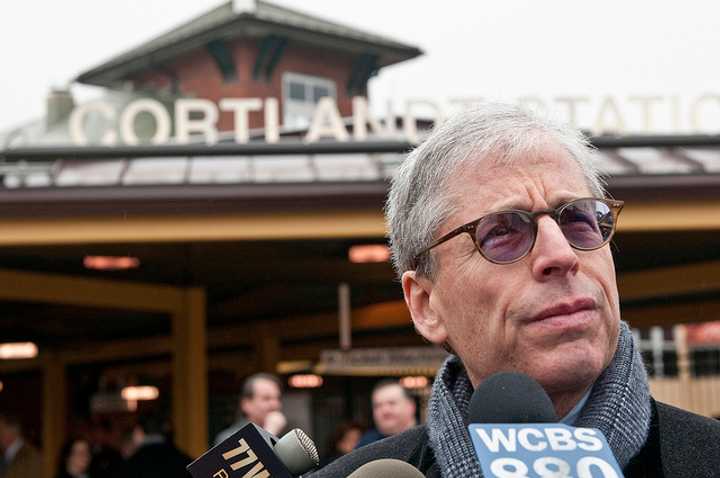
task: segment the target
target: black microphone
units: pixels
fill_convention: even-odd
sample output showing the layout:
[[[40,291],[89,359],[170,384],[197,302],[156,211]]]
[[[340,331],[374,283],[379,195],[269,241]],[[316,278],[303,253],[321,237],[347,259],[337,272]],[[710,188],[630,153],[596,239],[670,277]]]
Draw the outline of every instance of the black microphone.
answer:
[[[470,402],[468,430],[484,475],[489,478],[520,476],[535,478],[567,476],[617,478],[624,476],[605,438],[600,430],[590,428],[572,427],[559,423],[551,400],[541,385],[528,376],[520,373],[503,372],[488,377],[474,392]]]
[[[403,461],[395,459],[379,459],[367,463],[361,466],[351,473],[347,478],[424,478],[424,476],[418,469]]]
[[[558,421],[552,401],[540,384],[530,377],[524,374],[515,372],[501,372],[490,376],[479,385],[472,395],[469,410],[469,423],[542,423]]]
[[[317,450],[311,439],[299,429],[294,429],[279,439],[251,422],[222,442],[212,448],[186,467],[193,478],[292,478],[310,470],[318,465],[319,459]]]

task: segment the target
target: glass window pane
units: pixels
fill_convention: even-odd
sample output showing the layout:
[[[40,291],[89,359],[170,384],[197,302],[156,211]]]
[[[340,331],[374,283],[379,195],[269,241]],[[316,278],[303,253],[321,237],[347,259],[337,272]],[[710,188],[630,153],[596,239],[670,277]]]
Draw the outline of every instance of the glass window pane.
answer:
[[[313,89],[313,100],[316,104],[320,99],[320,98],[330,96],[330,93],[328,88],[323,86],[314,86]]]
[[[305,85],[301,83],[293,82],[289,82],[289,98],[295,100],[304,101],[306,100],[305,89]]]

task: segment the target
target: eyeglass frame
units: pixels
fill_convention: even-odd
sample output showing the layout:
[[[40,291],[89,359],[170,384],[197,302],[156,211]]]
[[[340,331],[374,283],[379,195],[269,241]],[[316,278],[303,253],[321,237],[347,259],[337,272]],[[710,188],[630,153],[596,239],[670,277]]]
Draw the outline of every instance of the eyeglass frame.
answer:
[[[585,200],[590,200],[602,202],[608,206],[613,216],[613,223],[612,230],[608,236],[600,245],[589,248],[583,248],[574,245],[563,235],[573,249],[584,251],[591,251],[599,249],[610,242],[616,230],[618,217],[624,205],[624,201],[604,198],[584,197],[571,200],[554,208],[548,208],[535,211],[528,211],[517,209],[510,209],[491,212],[456,228],[443,236],[415,255],[415,262],[418,263],[421,256],[436,247],[463,233],[468,233],[476,249],[484,259],[494,264],[503,265],[511,264],[519,261],[526,257],[533,249],[536,242],[538,230],[538,217],[549,214],[559,226],[559,217],[565,208],[574,203]],[[483,252],[476,240],[476,229],[482,220],[492,214],[518,213],[522,216],[530,219],[533,239],[527,250],[519,257],[510,261],[498,261],[488,258]]]

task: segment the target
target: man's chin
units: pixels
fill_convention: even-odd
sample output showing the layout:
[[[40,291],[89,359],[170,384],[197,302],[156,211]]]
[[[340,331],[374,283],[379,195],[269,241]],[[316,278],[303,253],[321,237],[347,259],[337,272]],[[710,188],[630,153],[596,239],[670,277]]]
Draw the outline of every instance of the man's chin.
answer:
[[[527,362],[526,373],[538,381],[549,394],[568,392],[585,389],[591,385],[603,371],[605,367],[604,357],[597,353],[597,350],[577,350],[572,353],[554,353],[550,356],[545,356],[531,362]]]

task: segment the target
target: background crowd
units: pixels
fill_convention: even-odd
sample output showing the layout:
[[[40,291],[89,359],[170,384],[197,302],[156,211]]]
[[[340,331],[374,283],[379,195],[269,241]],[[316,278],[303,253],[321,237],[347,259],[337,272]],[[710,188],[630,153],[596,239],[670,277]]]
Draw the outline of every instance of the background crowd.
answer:
[[[139,478],[163,476],[170,478],[190,478],[189,473],[184,468],[193,460],[173,444],[171,427],[165,415],[157,413],[144,413],[139,415],[135,425],[123,431],[119,446],[113,438],[110,423],[100,422],[85,435],[69,437],[59,451],[56,478]],[[417,424],[417,408],[415,400],[396,380],[381,380],[374,388],[372,394],[373,424],[369,427],[354,421],[339,423],[322,450],[321,465],[325,465],[357,448],[407,430]],[[280,380],[272,374],[259,373],[245,379],[239,398],[237,420],[215,437],[214,444],[218,444],[249,423],[254,423],[279,437],[287,431],[287,421],[282,411],[282,388]],[[14,414],[0,412],[0,478],[24,478],[42,475],[41,453],[24,436],[22,424]]]

